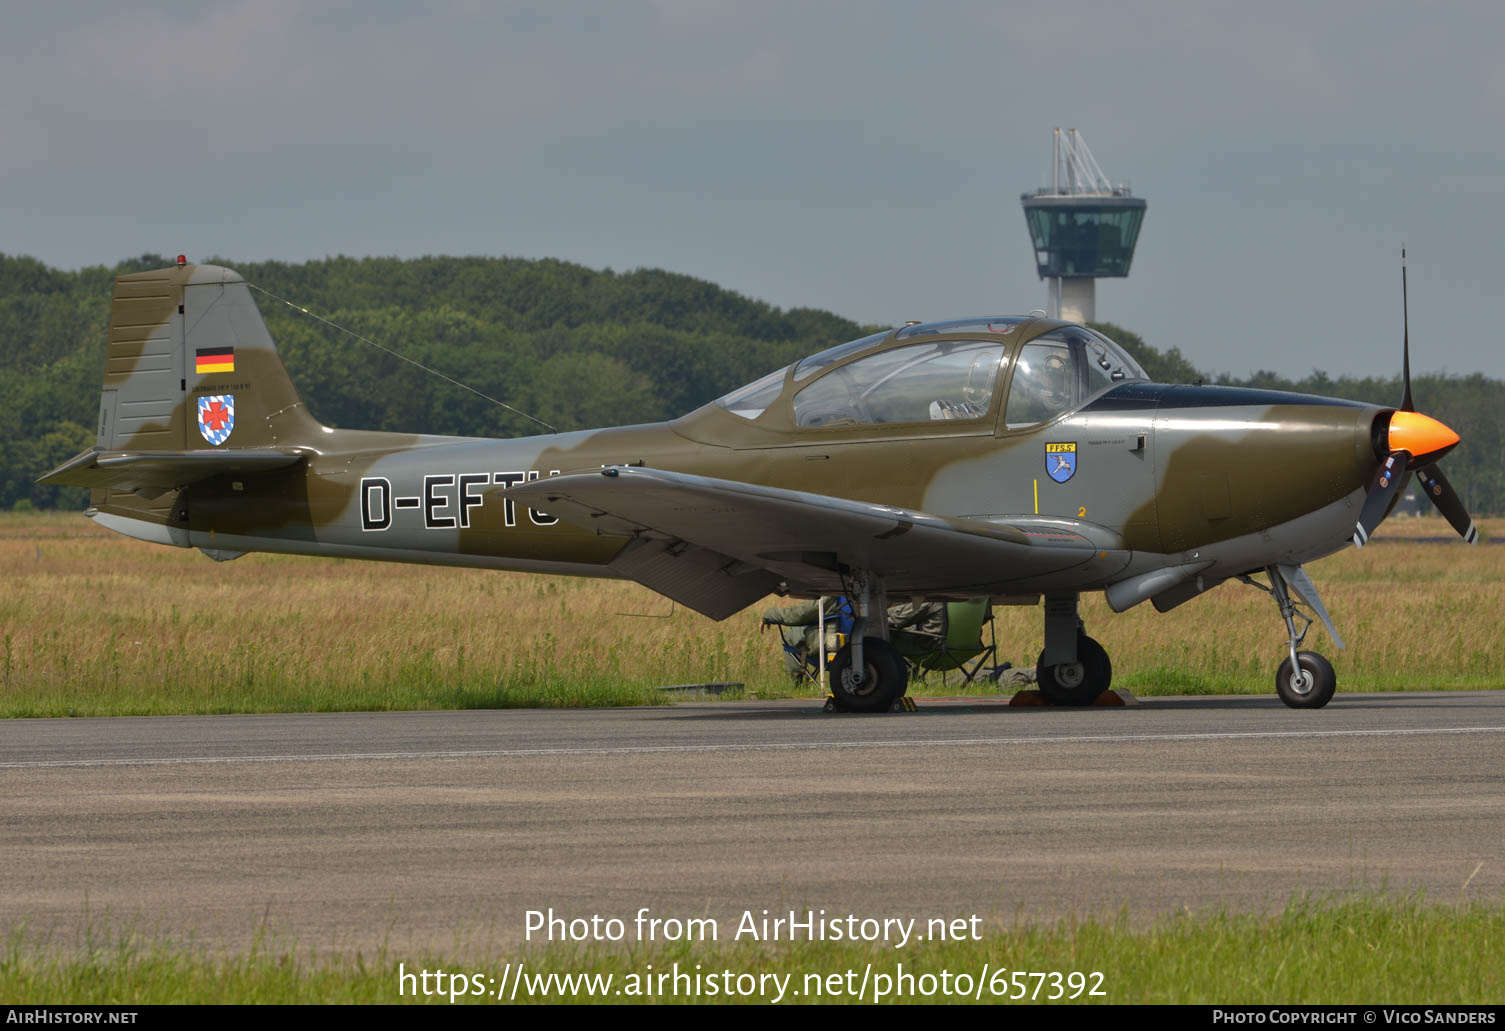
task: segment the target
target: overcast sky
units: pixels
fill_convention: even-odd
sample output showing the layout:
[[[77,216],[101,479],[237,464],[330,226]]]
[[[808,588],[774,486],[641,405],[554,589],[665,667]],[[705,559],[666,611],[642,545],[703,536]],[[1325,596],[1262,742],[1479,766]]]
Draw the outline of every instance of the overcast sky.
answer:
[[[1399,370],[1399,245],[1409,245],[1415,367],[1505,376],[1500,296],[1505,245],[1505,4],[1494,2],[1104,3],[865,0],[664,0],[381,3],[279,0],[107,3],[0,1],[0,249],[71,268],[151,252],[299,260],[336,254],[545,256],[619,270],[652,265],[690,274],[780,306],[819,306],[866,323],[1023,311],[1043,305],[1018,196],[1049,181],[1051,127],[1078,126],[1104,168],[1150,204],[1131,278],[1098,281],[1098,313],[1212,370],[1359,373]]]

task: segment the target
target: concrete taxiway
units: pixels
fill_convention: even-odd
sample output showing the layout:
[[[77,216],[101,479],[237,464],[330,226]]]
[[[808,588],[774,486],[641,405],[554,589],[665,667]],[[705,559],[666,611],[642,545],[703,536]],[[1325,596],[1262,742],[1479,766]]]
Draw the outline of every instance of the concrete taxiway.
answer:
[[[68,944],[90,927],[243,950],[260,928],[317,949],[467,950],[506,946],[522,939],[526,910],[552,908],[561,916],[714,917],[727,939],[744,910],[1013,920],[1128,911],[1137,919],[1184,908],[1276,909],[1296,893],[1364,888],[1423,889],[1431,898],[1505,900],[1505,692],[1341,694],[1321,712],[1291,711],[1272,698],[1144,699],[1139,708],[1070,710],[1011,709],[994,702],[921,704],[919,713],[873,717],[824,715],[813,701],[682,704],[660,709],[450,712],[0,721],[0,930]]]

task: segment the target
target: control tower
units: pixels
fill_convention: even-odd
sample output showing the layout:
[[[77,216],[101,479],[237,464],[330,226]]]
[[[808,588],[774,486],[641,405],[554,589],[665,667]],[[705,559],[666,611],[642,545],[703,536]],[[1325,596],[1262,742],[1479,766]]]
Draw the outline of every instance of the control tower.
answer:
[[[1133,197],[1125,185],[1112,186],[1076,129],[1054,129],[1052,185],[1021,197],[1040,277],[1049,281],[1048,315],[1076,322],[1095,320],[1095,278],[1127,277],[1147,205],[1145,199]]]

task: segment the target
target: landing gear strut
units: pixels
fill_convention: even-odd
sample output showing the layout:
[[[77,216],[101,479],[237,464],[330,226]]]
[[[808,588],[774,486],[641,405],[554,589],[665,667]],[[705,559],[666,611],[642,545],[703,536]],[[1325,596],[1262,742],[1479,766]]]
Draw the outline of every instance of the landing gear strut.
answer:
[[[1037,662],[1036,677],[1039,690],[1049,703],[1065,706],[1085,706],[1093,704],[1111,685],[1112,669],[1108,655],[1099,643],[1086,635],[1077,612],[1078,595],[1073,593],[1045,595],[1045,646]]]
[[[852,573],[850,592],[857,610],[850,642],[838,651],[829,669],[832,698],[837,710],[868,713],[888,711],[907,691],[908,665],[888,640],[886,592],[882,579],[863,569]]]
[[[1288,655],[1276,672],[1276,693],[1286,705],[1295,708],[1321,708],[1330,701],[1336,691],[1336,675],[1329,661],[1316,652],[1299,650],[1314,621],[1296,607],[1297,600],[1303,601],[1317,613],[1338,645],[1342,646],[1310,581],[1299,566],[1270,566],[1265,570],[1271,585],[1266,587],[1245,575],[1237,579],[1271,595],[1278,605],[1288,633]],[[1296,620],[1303,622],[1300,631],[1296,629]]]

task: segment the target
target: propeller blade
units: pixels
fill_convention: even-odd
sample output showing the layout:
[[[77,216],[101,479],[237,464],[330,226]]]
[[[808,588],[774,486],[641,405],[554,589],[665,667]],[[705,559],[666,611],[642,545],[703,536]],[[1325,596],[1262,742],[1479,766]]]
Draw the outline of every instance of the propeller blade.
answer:
[[[1362,548],[1389,511],[1396,494],[1405,476],[1406,467],[1411,454],[1403,449],[1390,453],[1374,475],[1352,538],[1356,547]]]
[[[1478,535],[1475,525],[1450,483],[1437,466],[1433,465],[1417,471],[1417,475],[1428,498],[1456,531],[1468,544],[1477,544]]]
[[[1387,438],[1393,443],[1402,440],[1413,448],[1423,461],[1430,458],[1434,463],[1417,470],[1417,475],[1428,498],[1461,537],[1471,545],[1477,543],[1478,535],[1475,525],[1450,483],[1434,461],[1458,444],[1457,434],[1440,423],[1420,415],[1401,415],[1415,412],[1410,376],[1406,251],[1403,244],[1402,251],[1403,334],[1403,396],[1399,412],[1392,416]],[[1406,455],[1406,451],[1398,450],[1390,455],[1377,472],[1364,505],[1354,538],[1356,546],[1361,547],[1384,516],[1396,488],[1396,478],[1389,473],[1398,455]],[[1384,505],[1379,505],[1379,494],[1386,491]]]
[[[1409,357],[1408,309],[1407,294],[1406,267],[1406,253],[1403,245],[1402,250],[1403,306],[1403,396],[1400,411],[1410,412],[1415,411],[1412,394]]]

